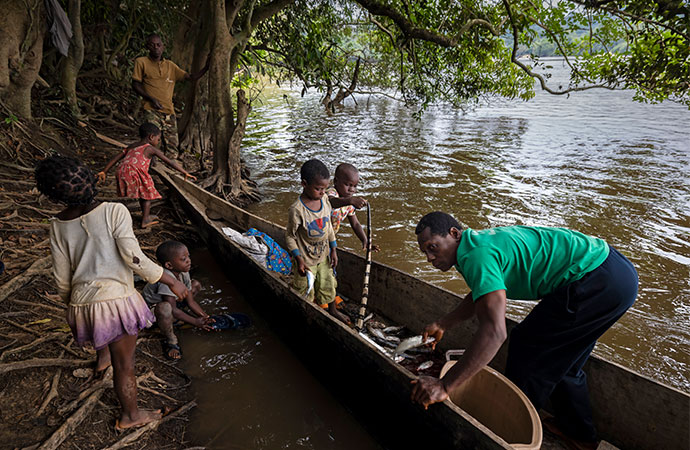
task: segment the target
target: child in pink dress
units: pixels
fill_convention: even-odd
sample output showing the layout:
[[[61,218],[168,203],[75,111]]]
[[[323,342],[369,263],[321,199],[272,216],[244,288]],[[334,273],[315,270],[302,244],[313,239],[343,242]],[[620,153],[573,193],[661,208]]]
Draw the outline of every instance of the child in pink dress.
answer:
[[[122,162],[117,170],[117,190],[120,197],[134,198],[139,199],[142,212],[142,229],[158,223],[156,216],[150,216],[151,201],[162,198],[156,189],[153,180],[148,171],[153,156],[157,156],[166,164],[194,180],[197,179],[177,164],[168,159],[156,146],[160,144],[161,132],[157,125],[147,122],[140,126],[139,131],[140,141],[132,144],[111,160],[102,171],[97,174],[99,182],[105,181],[107,171],[122,158]]]
[[[67,320],[78,345],[91,344],[97,351],[96,374],[104,372],[112,364],[114,389],[121,406],[121,413],[114,426],[119,430],[140,426],[161,418],[162,411],[138,410],[134,357],[137,335],[140,330],[151,325],[155,318],[134,286],[133,271],[149,282],[164,282],[178,297],[183,298],[188,294],[184,284],[168,274],[143,254],[133,231],[131,217],[127,208],[122,203],[102,203],[96,200],[96,179],[88,168],[76,159],[60,156],[53,156],[40,162],[35,172],[38,190],[52,200],[67,205],[50,223],[50,243],[54,275],[59,296],[68,303]]]

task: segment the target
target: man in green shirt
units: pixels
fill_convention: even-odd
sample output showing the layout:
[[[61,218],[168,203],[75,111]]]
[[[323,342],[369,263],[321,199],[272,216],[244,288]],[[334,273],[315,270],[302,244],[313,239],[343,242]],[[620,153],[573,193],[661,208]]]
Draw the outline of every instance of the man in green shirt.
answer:
[[[478,231],[469,229],[464,230],[452,216],[441,212],[432,212],[423,217],[416,228],[419,247],[433,266],[442,271],[456,267],[472,290],[456,308],[425,328],[424,336],[434,336],[437,343],[446,331],[464,320],[477,316],[479,327],[463,357],[443,378],[421,377],[415,382],[411,399],[425,406],[445,400],[449,392],[470,378],[492,360],[507,337],[505,319],[506,299],[540,300],[530,314],[511,331],[506,374],[528,397],[538,410],[550,399],[555,414],[555,422],[552,429],[569,438],[579,448],[596,448],[596,431],[593,424],[585,373],[581,370],[597,340],[633,303],[637,294],[638,279],[636,270],[627,259],[604,241],[568,229],[518,226],[502,227]]]

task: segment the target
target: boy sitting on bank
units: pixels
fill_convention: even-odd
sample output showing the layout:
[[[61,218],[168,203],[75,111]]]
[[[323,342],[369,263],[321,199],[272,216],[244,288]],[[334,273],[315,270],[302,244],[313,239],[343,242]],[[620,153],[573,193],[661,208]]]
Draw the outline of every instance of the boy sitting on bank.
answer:
[[[327,193],[332,210],[331,219],[332,225],[336,234],[339,230],[340,224],[346,216],[353,230],[353,231],[362,243],[362,249],[366,250],[368,244],[368,240],[365,232],[356,215],[356,210],[366,206],[367,202],[364,198],[355,196],[359,179],[359,175],[358,171],[352,164],[346,163],[342,163],[337,166],[334,176],[334,188],[328,189]],[[377,245],[372,245],[372,251],[379,251],[380,247]]]
[[[318,159],[311,159],[303,164],[300,170],[303,192],[289,208],[286,235],[287,251],[294,257],[292,287],[310,300],[322,305],[327,304],[329,313],[343,322],[349,323],[349,319],[336,309],[334,300],[336,295],[336,282],[334,270],[337,265],[337,248],[335,234],[331,222],[331,207],[326,193],[329,183],[330,175],[326,166]],[[308,294],[307,270],[315,276],[314,287]]]
[[[173,330],[173,322],[180,321],[190,324],[207,331],[211,331],[213,321],[193,298],[201,290],[201,284],[196,280],[192,280],[189,273],[191,266],[191,259],[187,247],[179,241],[168,240],[160,244],[156,250],[156,257],[166,273],[173,276],[187,287],[188,293],[184,299],[180,299],[172,292],[168,286],[161,282],[147,284],[143,290],[142,295],[156,317],[158,325],[166,340],[163,343],[164,354],[168,359],[176,360],[181,358],[181,350],[178,344],[178,340]],[[195,316],[191,316],[181,309],[187,306]]]

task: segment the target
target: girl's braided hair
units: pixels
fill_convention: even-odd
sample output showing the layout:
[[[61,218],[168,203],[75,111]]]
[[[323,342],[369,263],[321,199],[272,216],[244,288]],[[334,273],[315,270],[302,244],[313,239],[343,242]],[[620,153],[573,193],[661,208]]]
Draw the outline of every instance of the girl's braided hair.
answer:
[[[35,170],[35,177],[38,190],[52,200],[69,205],[90,205],[97,194],[96,179],[90,169],[77,159],[59,155],[55,155],[40,161]]]

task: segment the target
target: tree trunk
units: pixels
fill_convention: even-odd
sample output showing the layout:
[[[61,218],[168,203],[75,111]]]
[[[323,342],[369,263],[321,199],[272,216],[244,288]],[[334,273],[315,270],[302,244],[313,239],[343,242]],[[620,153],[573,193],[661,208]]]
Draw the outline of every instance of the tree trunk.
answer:
[[[222,193],[231,176],[228,167],[229,158],[228,154],[230,139],[234,130],[233,113],[231,98],[230,83],[231,79],[230,66],[231,53],[236,43],[229,32],[226,20],[225,0],[213,0],[210,9],[212,15],[211,30],[213,40],[209,72],[209,92],[213,93],[209,98],[211,141],[214,149],[213,168],[213,173],[208,181],[214,185],[215,192]]]
[[[358,57],[354,71],[352,80],[350,86],[346,89],[341,86],[335,97],[331,101],[330,96],[332,92],[332,88],[329,81],[328,85],[328,89],[325,97],[323,102],[327,109],[333,110],[335,106],[340,106],[345,98],[351,95],[354,91],[356,87],[358,81],[358,77],[360,68],[360,60]]]
[[[204,156],[211,148],[211,139],[209,123],[209,101],[208,94],[210,90],[209,75],[196,82],[185,83],[177,94],[177,98],[181,100],[183,111],[178,120],[178,128],[180,147],[199,151],[203,165]],[[204,2],[192,2],[180,23],[176,32],[172,58],[179,66],[191,73],[195,73],[202,69],[209,56],[209,35],[212,12]]]
[[[81,0],[69,0],[68,5],[68,16],[72,26],[73,35],[69,46],[68,56],[63,58],[61,62],[61,84],[65,98],[74,116],[79,116],[80,112],[77,100],[76,89],[76,83],[78,74],[83,62],[84,54],[84,45],[82,29],[80,17]]]
[[[246,128],[246,122],[248,115],[251,110],[251,106],[247,100],[244,90],[240,89],[237,92],[237,116],[233,133],[230,142],[228,150],[228,183],[230,187],[230,197],[237,198],[242,194],[241,173],[241,163],[240,152],[241,142],[244,136]]]
[[[45,31],[45,13],[42,0],[27,0],[26,2],[5,0],[0,3],[1,14],[0,21],[0,85],[0,101],[4,102],[8,109],[16,114],[27,118],[31,118],[31,88],[37,79],[43,55],[43,38]]]

